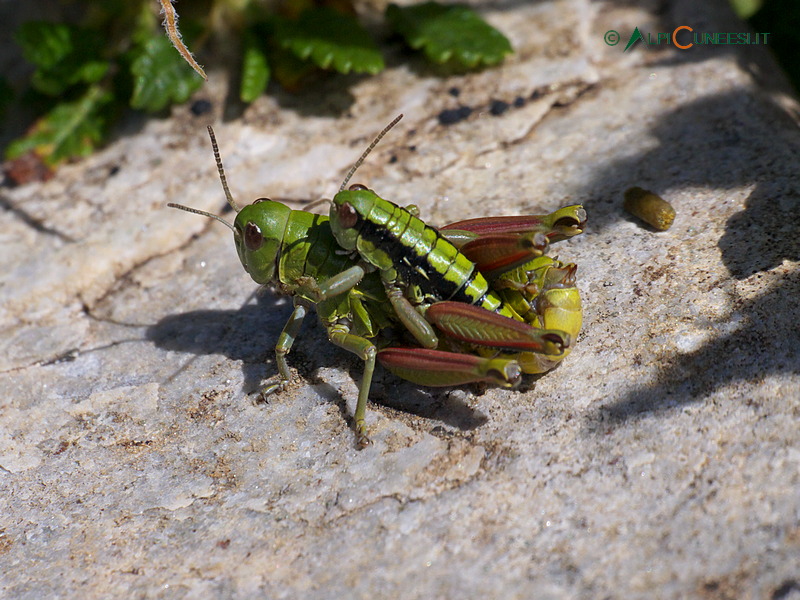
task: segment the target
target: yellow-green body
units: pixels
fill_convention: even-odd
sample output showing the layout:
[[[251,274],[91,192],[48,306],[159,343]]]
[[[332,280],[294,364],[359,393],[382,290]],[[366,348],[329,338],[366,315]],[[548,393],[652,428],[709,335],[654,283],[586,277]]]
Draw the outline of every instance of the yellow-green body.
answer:
[[[418,306],[444,300],[465,302],[508,317],[521,320],[512,310],[506,307],[474,264],[461,253],[446,237],[407,210],[378,196],[369,189],[340,191],[334,198],[331,210],[331,221],[333,233],[342,248],[357,251],[361,257],[384,273],[384,279],[399,281],[409,294],[414,295]],[[341,227],[337,208],[346,204],[353,207],[360,218],[355,227]]]
[[[345,318],[350,322],[350,333],[371,339],[391,323],[391,316],[387,309],[386,295],[377,273],[366,273],[357,284],[345,292],[321,300],[319,294],[319,284],[345,271],[354,265],[352,258],[341,251],[332,234],[328,217],[291,209],[282,203],[266,200],[243,207],[234,221],[234,237],[238,255],[245,269],[258,284],[278,283],[284,293],[314,304],[319,318],[325,326],[330,326]],[[262,232],[263,244],[255,250],[246,247],[246,229],[252,222]]]
[[[565,264],[548,256],[540,256],[523,266],[504,274],[494,281],[493,285],[506,304],[515,309],[528,324],[545,329],[561,330],[568,334],[572,340],[576,339],[582,327],[582,307],[580,294],[575,281],[575,274],[577,267],[573,264]],[[540,353],[524,352],[513,355],[524,373],[533,374],[543,373],[553,368],[570,353],[572,347],[567,347],[562,354],[552,355]]]
[[[277,380],[261,390],[264,396],[283,390],[291,379],[286,359],[310,305],[314,304],[331,342],[359,356],[364,362],[364,375],[354,416],[359,446],[369,443],[364,420],[375,360],[402,377],[426,385],[454,385],[480,380],[510,387],[519,382],[520,372],[539,373],[551,368],[566,354],[581,325],[580,298],[574,284],[574,265],[565,265],[541,255],[548,242],[542,231],[559,239],[580,233],[585,214],[581,207],[569,207],[545,217],[529,217],[537,227],[532,245],[524,234],[517,249],[537,247],[530,261],[518,260],[516,253],[509,256],[516,267],[492,267],[484,277],[480,260],[472,261],[441,233],[416,217],[416,213],[388,202],[360,185],[336,194],[329,218],[292,209],[264,198],[240,209],[228,190],[213,131],[209,128],[220,178],[229,204],[238,212],[233,225],[215,215],[176,204],[169,205],[216,219],[232,228],[237,252],[244,268],[258,284],[277,284],[282,291],[293,297],[294,309],[276,343]],[[503,262],[504,246],[466,225],[463,231],[450,233],[459,244],[477,237]],[[401,324],[422,347],[405,348],[396,328]],[[435,349],[439,342],[431,323],[447,334],[440,349]],[[509,232],[509,218],[520,229],[516,219],[505,217],[499,227]],[[366,152],[345,179],[344,187]],[[384,347],[379,354],[377,343]]]
[[[565,265],[547,256],[539,256],[499,276],[490,283],[475,264],[446,237],[448,233],[429,226],[410,211],[382,198],[360,185],[339,193],[334,198],[330,213],[332,230],[340,246],[354,251],[380,271],[390,297],[402,294],[404,299],[395,299],[395,310],[403,321],[401,300],[408,302],[423,316],[431,304],[444,301],[464,302],[526,324],[540,332],[552,331],[561,334],[562,344],[544,344],[533,352],[517,351],[499,355],[510,360],[516,360],[524,373],[542,373],[552,368],[566,355],[582,324],[582,312],[579,293],[574,284],[575,265]],[[458,323],[459,328],[470,327],[470,339],[502,337],[493,330],[494,325],[481,322],[475,325]],[[481,339],[477,343],[488,347],[473,347],[471,351],[486,357],[497,355],[498,348],[503,348],[502,340],[497,341],[495,347]],[[418,320],[408,315],[408,328],[413,332]],[[426,348],[426,339],[424,330],[417,340]],[[581,207],[573,207],[572,213],[586,215]],[[563,220],[564,215],[557,211],[554,215]],[[468,232],[453,233],[456,238]],[[445,341],[445,347],[453,346]]]

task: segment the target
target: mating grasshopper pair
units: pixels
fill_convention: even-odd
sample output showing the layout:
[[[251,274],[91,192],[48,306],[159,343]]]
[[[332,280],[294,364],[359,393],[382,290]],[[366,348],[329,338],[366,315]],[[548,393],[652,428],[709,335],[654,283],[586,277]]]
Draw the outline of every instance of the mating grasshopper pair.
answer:
[[[216,219],[232,229],[237,252],[244,268],[258,284],[277,283],[282,292],[293,296],[294,309],[276,344],[276,362],[279,375],[261,391],[263,397],[283,390],[291,378],[286,358],[312,303],[332,342],[358,356],[366,363],[354,417],[359,448],[369,444],[365,423],[366,406],[376,360],[399,377],[427,386],[444,386],[483,381],[513,388],[523,373],[542,373],[553,367],[566,355],[580,329],[582,313],[573,264],[563,264],[545,254],[549,244],[581,233],[587,216],[581,206],[566,207],[546,216],[502,217],[468,220],[435,229],[418,219],[416,207],[398,207],[360,184],[345,188],[356,169],[400,116],[382,131],[349,172],[331,203],[329,218],[293,209],[264,197],[240,209],[229,191],[213,130],[208,128],[225,197],[237,214],[233,225],[214,215],[170,202],[169,206]]]

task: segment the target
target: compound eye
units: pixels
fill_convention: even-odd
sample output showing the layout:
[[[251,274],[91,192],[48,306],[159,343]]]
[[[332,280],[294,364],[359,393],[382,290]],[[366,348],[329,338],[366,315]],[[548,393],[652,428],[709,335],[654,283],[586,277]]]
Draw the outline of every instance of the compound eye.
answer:
[[[251,221],[246,224],[244,232],[244,242],[246,249],[252,252],[259,249],[264,244],[264,239],[261,231],[257,224]]]
[[[353,228],[358,221],[359,215],[353,206],[349,202],[345,202],[338,207],[338,220],[343,228]]]
[[[257,204],[263,202],[269,202],[273,201],[269,198],[264,197],[254,200],[253,204]]]
[[[348,190],[351,191],[357,191],[368,190],[368,189],[365,185],[361,184],[353,184],[349,186]]]

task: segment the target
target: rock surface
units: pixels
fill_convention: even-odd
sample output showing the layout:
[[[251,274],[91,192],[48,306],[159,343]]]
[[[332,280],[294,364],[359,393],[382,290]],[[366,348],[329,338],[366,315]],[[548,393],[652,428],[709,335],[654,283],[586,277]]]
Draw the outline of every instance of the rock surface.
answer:
[[[495,389],[424,390],[379,373],[367,419],[374,445],[356,452],[351,424],[362,364],[329,344],[320,325],[309,319],[289,358],[298,375],[290,390],[263,406],[247,395],[275,371],[272,349],[291,304],[273,294],[260,294],[238,263],[229,230],[215,222],[165,208],[170,200],[218,213],[224,204],[202,120],[180,106],[168,120],[152,120],[46,183],[1,191],[11,208],[0,212],[0,585],[3,597],[536,598],[796,598],[800,593],[800,276],[797,107],[762,46],[622,48],[634,27],[657,33],[685,23],[703,31],[745,31],[723,2],[607,3],[568,0],[544,3],[479,3],[479,8],[512,42],[517,52],[500,68],[466,76],[439,78],[420,63],[392,67],[378,77],[325,83],[311,94],[264,96],[236,120],[214,122],[232,191],[241,204],[264,194],[301,209],[303,202],[332,195],[349,167],[375,134],[400,111],[406,115],[354,178],[400,204],[415,203],[433,225],[476,216],[547,212],[574,202],[585,204],[591,220],[586,234],[558,246],[560,259],[578,262],[585,328],[572,354],[554,371],[514,392]],[[623,191],[637,184],[670,200],[678,213],[672,229],[658,234],[623,213]],[[467,119],[444,126],[438,116],[462,106],[473,109]],[[220,74],[198,95],[223,105]],[[602,40],[612,28],[624,39],[612,48]]]

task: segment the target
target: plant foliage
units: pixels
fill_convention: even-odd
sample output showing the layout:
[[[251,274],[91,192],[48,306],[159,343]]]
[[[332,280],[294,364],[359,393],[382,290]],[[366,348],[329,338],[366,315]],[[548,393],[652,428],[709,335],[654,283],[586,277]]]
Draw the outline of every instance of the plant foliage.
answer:
[[[302,60],[309,60],[322,69],[332,69],[346,75],[350,72],[376,74],[384,69],[383,58],[377,46],[367,31],[352,17],[327,7],[320,7],[304,11],[297,20],[280,18],[276,20],[274,28],[275,41],[281,48],[286,49]]]
[[[265,52],[260,46],[255,36],[248,32],[244,41],[241,73],[240,98],[243,102],[249,103],[254,101],[265,91],[271,75],[271,69]]]
[[[471,68],[497,64],[503,60],[505,56],[513,52],[511,45],[507,38],[480,18],[472,9],[463,5],[445,5],[433,2],[403,7],[391,4],[387,7],[386,16],[391,25],[406,41],[414,49],[422,49],[429,60],[439,64],[451,63],[454,67]]]
[[[132,108],[153,112],[157,112],[172,104],[185,102],[203,83],[196,75],[179,54],[175,52],[169,40],[162,36],[148,40],[134,52],[134,58],[130,65],[130,70],[134,80],[134,89],[129,103]]]
[[[77,100],[58,103],[47,113],[38,119],[28,135],[13,142],[8,146],[7,155],[11,158],[18,158],[31,150],[43,157],[46,163],[51,165],[72,157],[82,157],[91,154],[95,146],[101,142],[105,128],[107,114],[105,110],[112,101],[111,93],[94,84]]]
[[[86,18],[78,24],[39,21],[24,23],[13,35],[25,59],[34,66],[27,90],[15,100],[42,109],[25,136],[11,143],[5,150],[7,160],[31,155],[51,167],[66,159],[88,155],[104,138],[112,118],[126,108],[156,113],[187,100],[204,82],[192,69],[205,76],[187,46],[212,41],[220,45],[237,47],[240,53],[240,99],[249,104],[261,95],[272,78],[289,90],[296,90],[317,70],[374,75],[384,69],[384,59],[376,42],[355,16],[351,0],[285,0],[279,13],[267,13],[259,0],[210,0],[182,5],[188,13],[181,22],[187,34],[185,43],[178,28],[178,16],[170,0],[110,0],[105,4],[86,1]],[[500,62],[512,50],[508,40],[465,6],[428,3],[402,8],[391,5],[385,14],[390,25],[412,48],[422,50],[428,59],[460,68],[479,68]],[[11,103],[11,86],[0,80],[0,111]],[[156,10],[160,5],[164,19],[165,34]]]

